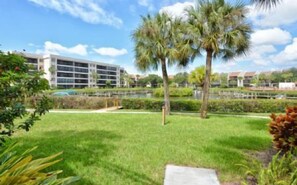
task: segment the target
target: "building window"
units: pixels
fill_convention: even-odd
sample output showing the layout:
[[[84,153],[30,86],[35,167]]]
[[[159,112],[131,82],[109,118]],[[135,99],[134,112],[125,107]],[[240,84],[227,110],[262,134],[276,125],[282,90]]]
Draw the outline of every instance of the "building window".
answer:
[[[73,68],[72,67],[58,66],[57,65],[57,69],[60,71],[73,71]]]
[[[75,68],[75,72],[79,72],[88,73],[88,69],[79,68]]]
[[[57,64],[62,65],[66,65],[73,66],[73,62],[69,61],[62,60],[58,60],[57,63]]]
[[[73,73],[66,73],[58,72],[57,75],[59,77],[73,77]]]
[[[57,83],[74,83],[74,79],[60,78],[58,78],[57,81]]]
[[[84,63],[79,63],[75,62],[75,66],[79,67],[83,67],[88,68],[88,64]]]

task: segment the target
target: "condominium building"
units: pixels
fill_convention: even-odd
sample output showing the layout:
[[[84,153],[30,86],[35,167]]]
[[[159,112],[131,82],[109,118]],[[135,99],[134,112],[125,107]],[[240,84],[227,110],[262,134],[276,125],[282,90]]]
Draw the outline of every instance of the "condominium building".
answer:
[[[50,55],[41,55],[26,53],[21,54],[26,58],[28,63],[32,64],[35,70],[41,70],[45,72],[44,76],[49,82],[51,87],[64,88],[72,88],[99,87],[103,87],[107,85],[107,84],[116,87],[120,87],[120,77],[121,71],[125,70],[118,65],[108,64],[100,62],[93,61],[62,56],[49,54]]]

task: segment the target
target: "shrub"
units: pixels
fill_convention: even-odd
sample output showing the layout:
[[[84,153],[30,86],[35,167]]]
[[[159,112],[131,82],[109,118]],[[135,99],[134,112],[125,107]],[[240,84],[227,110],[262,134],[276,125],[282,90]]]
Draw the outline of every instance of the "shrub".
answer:
[[[188,97],[193,96],[193,89],[191,88],[171,88],[169,89],[170,97]],[[163,88],[158,88],[154,90],[153,95],[156,97],[162,97],[164,96],[164,92]]]
[[[249,100],[245,99],[243,100],[210,100],[208,107],[209,112],[224,113],[236,113],[253,112],[258,113],[281,112],[283,111],[283,107],[292,106],[297,103],[297,101],[289,100],[269,100],[271,99],[265,100]],[[122,100],[122,105],[124,109],[135,109],[156,110],[160,110],[163,104],[163,100],[159,99],[146,99],[126,98]],[[176,111],[199,111],[201,104],[201,100],[176,100],[172,99],[170,103],[171,103],[171,110]]]
[[[19,184],[42,185],[48,184],[55,185],[67,185],[79,180],[79,177],[58,178],[57,175],[63,172],[60,170],[49,172],[43,172],[43,170],[62,160],[56,159],[61,153],[50,156],[43,158],[37,159],[33,159],[32,155],[28,154],[32,151],[36,149],[36,147],[26,151],[22,154],[18,154],[14,151],[17,145],[14,143],[2,148],[1,147],[0,161],[1,165],[0,170],[0,185],[12,185]]]
[[[297,106],[293,107],[289,107],[286,109],[286,113],[287,114],[283,115],[282,114],[277,116],[274,114],[271,115],[271,121],[269,124],[269,129],[270,135],[271,133],[273,137],[273,141],[275,148],[284,152],[288,151],[292,148],[297,147]]]
[[[106,106],[106,101],[108,106],[109,107],[114,106],[115,101],[114,103],[115,98],[107,98],[97,97],[77,96],[57,97],[56,97],[52,96],[54,97],[49,97],[52,102],[52,108],[57,109],[98,109],[105,108]],[[27,104],[28,102],[29,106],[34,106],[35,102],[41,97],[31,97],[33,98],[28,98]]]
[[[280,157],[280,152],[273,156],[272,160],[266,168],[264,165],[257,161],[253,161],[252,163],[252,167],[248,167],[251,165],[240,165],[247,169],[246,173],[247,179],[243,184],[250,185],[256,185],[254,184],[261,185],[296,185],[297,183],[297,161],[295,156],[291,153],[290,152]]]
[[[40,101],[33,106],[34,111],[30,112],[26,110],[26,108],[24,104],[26,97],[34,96],[41,92],[49,88],[48,81],[42,77],[43,73],[36,71],[30,71],[30,65],[26,64],[26,59],[19,55],[15,54],[7,53],[0,52],[0,119],[0,141],[4,141],[7,136],[11,136],[13,133],[19,129],[23,129],[27,131],[32,127],[35,121],[39,119],[41,115],[45,114],[49,109],[49,101],[47,97],[40,98]],[[15,121],[21,118],[26,118],[19,121]]]

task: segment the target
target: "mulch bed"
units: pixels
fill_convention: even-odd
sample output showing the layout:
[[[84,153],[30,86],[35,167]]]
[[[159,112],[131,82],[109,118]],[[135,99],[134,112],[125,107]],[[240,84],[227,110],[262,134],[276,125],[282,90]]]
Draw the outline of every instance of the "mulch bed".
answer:
[[[267,165],[271,162],[273,155],[274,155],[278,152],[272,147],[268,149],[263,151],[252,152],[248,152],[248,155],[255,159],[259,160],[265,166],[269,166]],[[248,177],[247,180],[249,185],[257,185],[256,181],[252,177]],[[223,182],[225,183],[221,183],[221,185],[241,185],[241,183],[239,182]]]

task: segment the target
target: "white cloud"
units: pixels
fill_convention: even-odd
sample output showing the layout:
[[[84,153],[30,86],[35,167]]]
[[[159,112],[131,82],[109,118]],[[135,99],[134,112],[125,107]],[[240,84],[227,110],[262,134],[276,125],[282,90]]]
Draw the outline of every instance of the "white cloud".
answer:
[[[73,54],[77,55],[86,56],[88,54],[87,49],[88,46],[86,45],[79,44],[75,46],[67,48],[67,47],[61,45],[61,44],[50,42],[52,41],[46,41],[44,44],[44,48],[45,49],[41,50],[40,49],[36,51],[37,53],[52,54],[58,54],[56,55],[63,54]]]
[[[114,57],[127,54],[129,52],[125,49],[121,49],[111,48],[107,48],[101,47],[103,48],[93,49],[96,53],[97,53],[101,55],[106,56]]]
[[[91,0],[86,1],[80,0],[27,0],[29,1],[36,4],[46,8],[55,10],[61,13],[65,13],[78,18],[88,23],[95,24],[102,24],[111,25],[116,27],[120,27],[123,23],[121,19],[115,16],[111,13],[106,11],[100,7],[100,6],[97,1]]]
[[[186,12],[185,10],[195,5],[193,4],[195,3],[191,2],[178,3],[180,2],[177,3],[170,6],[166,6],[160,9],[159,13],[165,13],[169,15],[169,16],[176,17],[186,17]]]
[[[256,45],[269,44],[278,45],[282,44],[286,44],[290,42],[292,38],[291,34],[288,32],[279,28],[271,28],[273,29],[258,30],[251,34],[251,40],[252,44]]]
[[[153,11],[155,8],[153,4],[152,0],[138,0],[138,4],[141,6],[147,7],[149,11]]]
[[[28,43],[28,46],[31,47],[39,48],[40,46],[33,43]]]
[[[234,60],[238,62],[250,62],[259,66],[265,66],[269,65],[272,61],[271,60],[268,56],[269,54],[277,52],[277,49],[272,45],[252,45],[251,49],[250,50],[247,54],[246,56],[243,56],[235,58]]]
[[[297,8],[297,1],[295,0],[282,0],[279,5],[269,10],[264,11],[254,6],[248,6],[250,10],[248,17],[253,21],[255,25],[262,27],[273,27],[283,25],[288,25],[296,22],[297,20],[296,12]]]
[[[290,64],[294,63],[297,64],[297,38],[294,38],[292,43],[291,44],[286,46],[285,49],[278,54],[276,55],[272,55],[271,58],[272,59],[274,63],[279,64]]]

